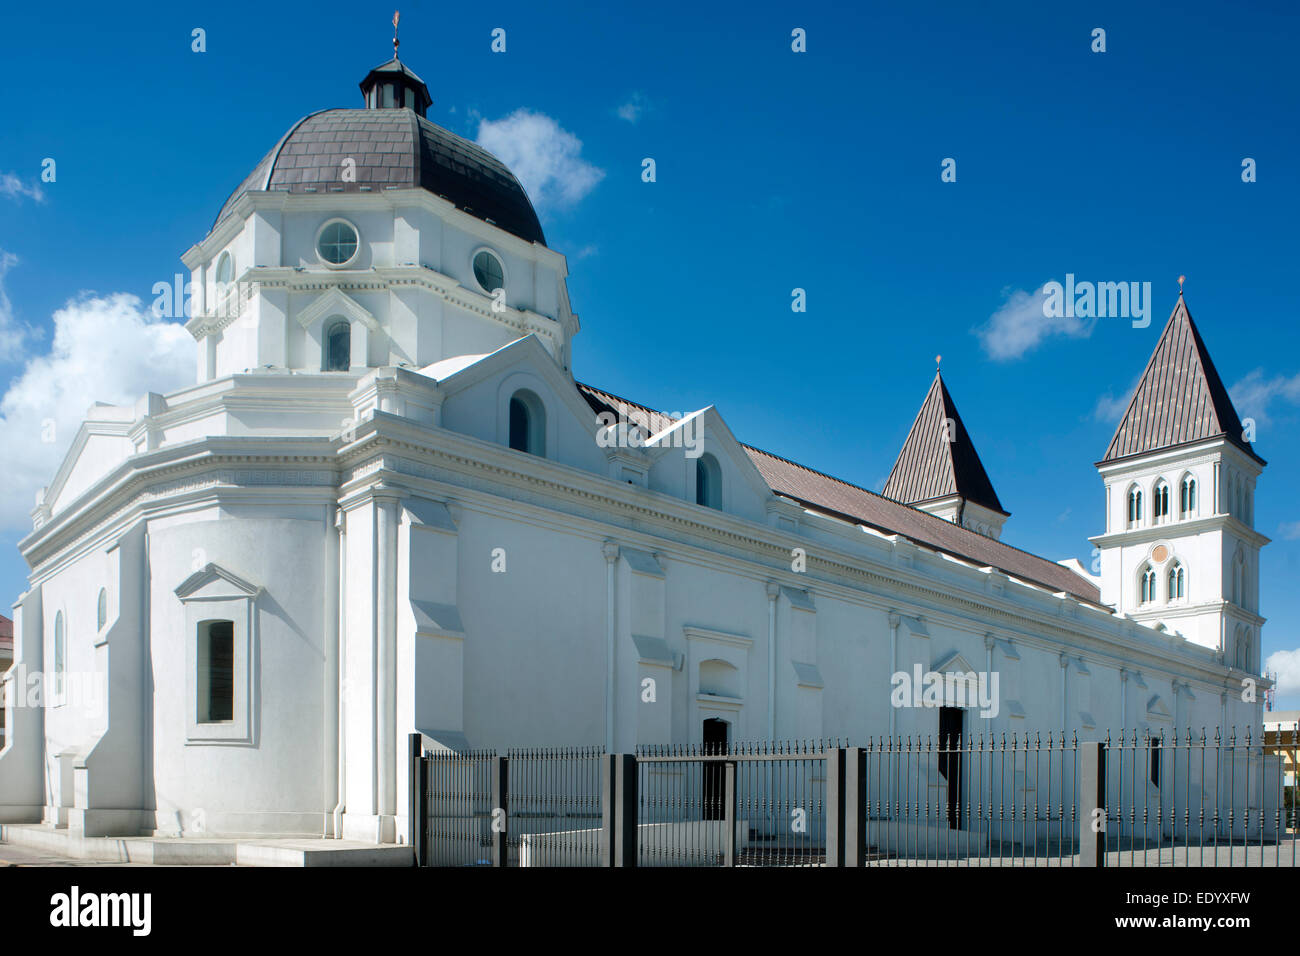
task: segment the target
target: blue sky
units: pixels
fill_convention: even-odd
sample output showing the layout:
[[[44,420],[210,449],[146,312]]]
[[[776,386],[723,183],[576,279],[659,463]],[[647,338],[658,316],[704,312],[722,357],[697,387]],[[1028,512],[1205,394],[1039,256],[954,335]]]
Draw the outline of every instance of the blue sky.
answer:
[[[1300,520],[1288,494],[1300,478],[1300,355],[1294,287],[1300,169],[1293,48],[1300,15],[1287,5],[1182,5],[1175,11],[1135,10],[1131,4],[945,3],[848,12],[839,4],[455,5],[403,2],[402,57],[431,87],[433,120],[471,138],[519,133],[521,148],[548,146],[548,162],[522,156],[550,245],[570,256],[570,296],[584,324],[574,348],[577,377],[667,411],[716,404],[740,439],[873,489],[881,487],[942,353],[945,378],[1004,504],[1012,513],[1004,539],[1052,558],[1089,558],[1088,536],[1101,531],[1102,490],[1092,463],[1104,453],[1123,400],[1152,350],[1185,273],[1187,302],[1242,413],[1259,420],[1257,451],[1270,463],[1258,487],[1257,526],[1274,540],[1263,553],[1264,655],[1300,647],[1293,578],[1300,569]],[[224,198],[292,123],[310,110],[359,104],[358,80],[390,54],[391,3],[229,4],[199,6],[70,4],[0,14],[0,76],[8,93],[0,129],[0,428],[14,461],[4,498],[24,501],[0,530],[0,592],[21,593],[25,567],[14,549],[38,473],[50,474],[70,434],[67,409],[126,396],[83,394],[78,388],[139,393],[160,387],[149,375],[186,346],[173,335],[157,358],[118,335],[92,349],[71,339],[126,309],[180,269],[179,254],[205,234]],[[1149,329],[1116,318],[1055,330],[989,324],[1017,295],[1069,274],[1095,281],[1151,281],[1155,300]],[[61,430],[54,449],[29,441],[46,395]],[[793,288],[807,289],[808,312],[790,312]],[[56,159],[56,182],[39,183],[43,158]],[[940,182],[940,162],[956,159],[957,182]],[[807,53],[791,52],[793,28],[807,30]],[[1242,183],[1243,158],[1256,160],[1258,182]],[[495,27],[506,29],[506,53],[489,50]],[[1106,53],[1090,51],[1095,27],[1106,29]],[[657,182],[641,181],[643,158],[656,160]],[[206,53],[191,51],[193,28],[206,30]],[[1279,702],[1300,707],[1300,687]]]

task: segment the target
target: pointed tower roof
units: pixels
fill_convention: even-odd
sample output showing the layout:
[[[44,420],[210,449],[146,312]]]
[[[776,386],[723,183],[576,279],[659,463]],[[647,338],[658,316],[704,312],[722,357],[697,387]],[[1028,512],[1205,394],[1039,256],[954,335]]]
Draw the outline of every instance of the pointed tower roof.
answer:
[[[1120,423],[1100,464],[1214,438],[1226,438],[1257,460],[1264,462],[1243,439],[1243,426],[1180,292],[1179,297]]]
[[[916,504],[921,502],[955,496],[1007,515],[1001,504],[940,373],[937,369],[935,377],[883,489],[883,495],[906,504]]]

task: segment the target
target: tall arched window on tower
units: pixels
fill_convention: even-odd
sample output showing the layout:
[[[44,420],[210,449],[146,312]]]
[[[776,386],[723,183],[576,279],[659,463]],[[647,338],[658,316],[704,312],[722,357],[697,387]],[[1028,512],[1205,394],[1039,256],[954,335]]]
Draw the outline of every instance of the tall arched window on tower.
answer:
[[[349,323],[339,319],[328,326],[323,341],[323,352],[322,371],[346,371],[350,370],[351,331]]]
[[[107,596],[106,589],[102,588],[98,591],[97,602],[97,631],[102,630],[107,621]]]
[[[509,446],[513,449],[540,456],[545,456],[545,407],[535,393],[522,389],[513,394],[510,400],[508,412]]]
[[[1140,600],[1140,604],[1146,604],[1155,600],[1156,584],[1156,575],[1154,570],[1149,563],[1142,567],[1139,578]]]
[[[1140,489],[1135,486],[1130,488],[1127,499],[1128,503],[1127,512],[1127,523],[1128,527],[1135,527],[1140,523],[1142,515],[1142,493]]]
[[[1196,479],[1191,475],[1186,475],[1182,480],[1180,487],[1179,512],[1182,519],[1194,517],[1197,509],[1196,492],[1197,494]]]
[[[1183,599],[1186,593],[1186,577],[1185,570],[1179,562],[1175,561],[1171,566],[1168,572],[1168,579],[1167,600],[1172,601]]]
[[[1233,603],[1243,607],[1244,589],[1244,560],[1241,553],[1237,552],[1233,561],[1231,595]]]
[[[1250,634],[1248,629],[1239,627],[1237,631],[1235,653],[1235,666],[1242,670],[1250,670]]]
[[[1167,482],[1161,479],[1156,484],[1153,490],[1153,519],[1154,523],[1160,523],[1168,520],[1170,512],[1170,490]]]
[[[696,503],[707,507],[721,509],[721,470],[715,457],[706,453],[696,459]]]

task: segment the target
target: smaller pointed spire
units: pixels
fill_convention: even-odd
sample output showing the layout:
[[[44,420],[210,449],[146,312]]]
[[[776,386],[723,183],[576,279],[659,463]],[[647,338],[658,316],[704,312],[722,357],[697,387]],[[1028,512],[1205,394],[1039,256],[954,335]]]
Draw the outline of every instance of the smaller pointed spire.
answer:
[[[906,504],[916,505],[940,499],[956,497],[981,506],[1004,516],[1009,514],[1003,509],[937,366],[934,378],[882,492],[885,496]],[[942,356],[936,356],[937,365]]]

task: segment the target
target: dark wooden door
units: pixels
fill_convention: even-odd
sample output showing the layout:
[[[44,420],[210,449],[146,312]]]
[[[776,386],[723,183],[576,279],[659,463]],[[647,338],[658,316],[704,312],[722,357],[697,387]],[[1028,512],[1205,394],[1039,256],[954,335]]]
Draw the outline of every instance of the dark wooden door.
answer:
[[[725,764],[720,761],[709,761],[704,764],[703,777],[703,819],[708,820],[724,820],[725,774]],[[703,736],[704,750],[706,754],[726,754],[729,737],[729,726],[725,721],[713,718],[703,720]]]
[[[963,750],[966,744],[963,733],[963,709],[954,707],[941,707],[939,714],[939,771],[947,781],[947,813],[949,826],[953,829],[961,828]]]

